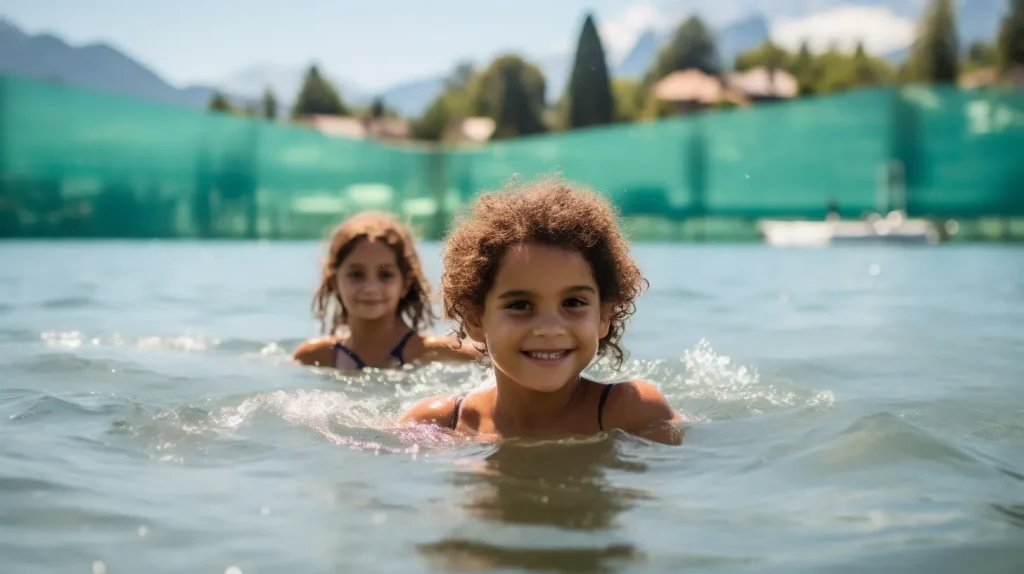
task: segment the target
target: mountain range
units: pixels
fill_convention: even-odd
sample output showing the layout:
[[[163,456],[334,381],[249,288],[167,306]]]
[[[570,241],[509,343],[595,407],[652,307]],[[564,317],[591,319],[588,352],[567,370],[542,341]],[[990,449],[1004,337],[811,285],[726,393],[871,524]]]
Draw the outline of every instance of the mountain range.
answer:
[[[298,91],[305,69],[302,65],[253,65],[225,78],[215,86],[195,85],[181,88],[173,86],[130,56],[105,43],[73,46],[50,34],[29,35],[12,23],[0,18],[0,73],[8,73],[164,103],[199,108],[207,104],[216,89],[238,103],[256,103],[268,85],[275,91],[283,111],[288,108]],[[924,0],[773,0],[770,10],[762,0],[675,0],[675,4],[662,5],[661,12],[677,23],[689,13],[698,12],[714,26],[722,63],[728,65],[742,51],[755,47],[772,37],[773,22],[786,18],[800,18],[847,6],[884,7],[897,17],[917,20]],[[347,104],[358,106],[366,105],[375,97],[383,98],[387,106],[405,116],[419,116],[444,89],[444,76],[440,74],[406,81],[375,93],[328,69],[325,74],[338,88]],[[1006,0],[968,0],[959,6],[958,29],[962,46],[993,38],[1006,8]],[[609,62],[614,76],[638,78],[648,69],[673,32],[669,25],[657,29],[651,28],[639,34],[633,47],[622,57]],[[566,53],[529,59],[541,68],[547,80],[548,99],[554,101],[564,92],[575,55]],[[908,53],[905,46],[884,55],[892,61],[899,61]]]
[[[61,39],[49,34],[29,35],[9,21],[0,19],[0,73],[13,74],[90,89],[127,95],[157,102],[197,107],[206,106],[214,89],[206,86],[173,87],[146,67],[108,44],[98,43],[77,47],[70,46]]]

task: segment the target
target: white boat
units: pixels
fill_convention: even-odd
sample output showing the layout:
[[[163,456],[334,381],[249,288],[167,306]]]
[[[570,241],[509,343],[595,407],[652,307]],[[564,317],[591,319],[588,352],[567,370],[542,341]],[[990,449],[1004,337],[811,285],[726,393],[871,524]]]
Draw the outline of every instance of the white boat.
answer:
[[[823,247],[842,244],[918,244],[933,245],[940,242],[941,238],[938,228],[930,221],[922,219],[907,219],[901,211],[892,211],[884,219],[875,213],[863,220],[790,221],[764,220],[759,222],[759,228],[766,242],[772,246],[783,247]]]
[[[836,213],[832,213],[823,221],[801,221],[763,220],[758,222],[759,229],[768,244],[781,247],[823,247],[841,244],[918,244],[933,245],[941,242],[941,236],[935,224],[927,219],[907,219],[906,214],[906,193],[904,167],[900,161],[889,161],[879,167],[875,196],[875,212],[861,220],[841,220]],[[888,213],[884,218],[880,213]]]

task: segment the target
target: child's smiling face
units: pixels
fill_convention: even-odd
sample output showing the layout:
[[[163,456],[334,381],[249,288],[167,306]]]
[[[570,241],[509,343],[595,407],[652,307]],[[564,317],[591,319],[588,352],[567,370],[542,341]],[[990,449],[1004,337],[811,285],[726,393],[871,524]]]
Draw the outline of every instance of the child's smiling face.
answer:
[[[533,243],[512,247],[503,257],[491,288],[486,297],[482,314],[477,320],[467,321],[467,331],[472,338],[486,343],[488,352],[497,372],[525,387],[540,392],[553,392],[574,381],[595,357],[600,339],[607,336],[609,331],[608,310],[601,303],[599,290],[589,263],[578,251]]]
[[[361,240],[339,267],[337,275],[337,290],[349,317],[353,319],[374,320],[394,316],[397,312],[399,304],[408,286],[399,268],[394,250],[382,241]]]

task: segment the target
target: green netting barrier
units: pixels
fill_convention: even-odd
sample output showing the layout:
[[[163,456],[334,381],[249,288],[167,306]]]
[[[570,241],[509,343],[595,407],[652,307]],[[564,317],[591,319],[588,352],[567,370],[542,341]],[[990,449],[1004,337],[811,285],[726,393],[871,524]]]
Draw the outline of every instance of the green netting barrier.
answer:
[[[0,75],[0,237],[317,238],[346,215],[365,209],[388,209],[408,217],[428,238],[442,235],[451,214],[480,191],[497,189],[513,177],[525,180],[554,173],[587,184],[607,194],[632,221],[678,224],[726,218],[751,222],[764,217],[819,219],[832,207],[852,218],[872,210],[905,207],[911,216],[947,218],[1024,216],[1024,93],[916,87],[874,89],[645,123],[627,124],[497,142],[477,149],[443,150],[328,137],[310,129],[143,102]]]

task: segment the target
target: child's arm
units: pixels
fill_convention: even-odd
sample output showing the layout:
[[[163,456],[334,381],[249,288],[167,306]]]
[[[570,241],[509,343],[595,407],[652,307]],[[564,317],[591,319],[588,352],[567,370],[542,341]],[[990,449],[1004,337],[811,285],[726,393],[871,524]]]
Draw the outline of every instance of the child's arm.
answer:
[[[420,360],[425,362],[429,361],[448,362],[469,362],[479,360],[483,354],[476,348],[471,340],[460,340],[454,337],[446,336],[431,336],[424,339],[424,352]]]
[[[431,424],[441,427],[448,428],[454,416],[456,403],[459,395],[442,395],[421,400],[410,407],[398,420],[399,425],[406,425],[410,423],[425,424]]]
[[[650,383],[640,380],[633,380],[625,383],[617,384],[610,392],[603,414],[604,428],[608,430],[616,428],[655,442],[672,445],[682,444],[683,430],[677,425],[684,420],[671,406],[659,389]]]
[[[315,366],[334,367],[336,358],[333,339],[325,337],[307,340],[298,347],[293,354],[293,359],[301,364],[309,366]]]

